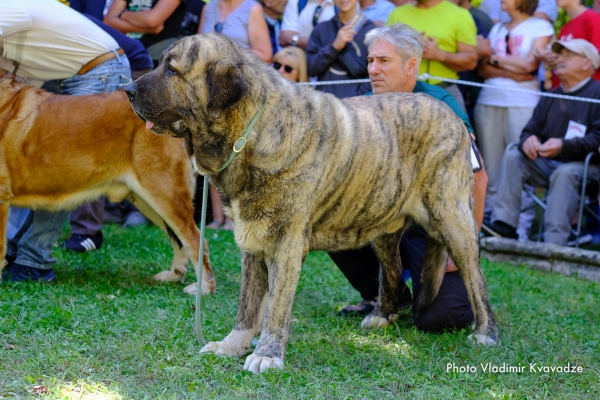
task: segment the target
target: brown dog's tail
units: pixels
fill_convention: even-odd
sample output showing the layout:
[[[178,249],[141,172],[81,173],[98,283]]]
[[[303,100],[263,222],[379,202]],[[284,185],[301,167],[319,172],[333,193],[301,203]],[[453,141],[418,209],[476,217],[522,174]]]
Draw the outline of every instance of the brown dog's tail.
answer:
[[[420,316],[433,301],[436,297],[439,291],[445,272],[445,266],[447,255],[443,245],[441,243],[429,236],[425,245],[424,260],[422,276],[422,288],[418,297],[415,303],[416,316]]]

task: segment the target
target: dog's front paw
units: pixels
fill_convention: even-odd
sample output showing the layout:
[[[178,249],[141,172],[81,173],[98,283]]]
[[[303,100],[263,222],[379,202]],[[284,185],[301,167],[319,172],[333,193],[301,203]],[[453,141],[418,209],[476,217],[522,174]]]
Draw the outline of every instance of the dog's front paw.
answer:
[[[249,347],[244,347],[230,343],[226,341],[220,342],[211,342],[202,347],[199,353],[213,353],[217,355],[224,355],[234,357],[240,357],[248,352]]]
[[[468,336],[469,341],[479,344],[482,344],[486,346],[495,346],[500,344],[500,340],[497,334],[493,333],[488,334],[474,333]]]
[[[176,272],[168,270],[166,270],[156,274],[153,278],[154,280],[164,282],[171,282],[182,281],[183,277],[181,274],[177,274]]]
[[[277,357],[273,358],[269,357],[262,357],[252,354],[246,358],[246,360],[243,369],[255,373],[262,373],[266,371],[271,368],[275,368],[284,369],[284,364],[283,359]]]
[[[389,326],[393,321],[397,319],[397,315],[392,315],[388,318],[381,317],[376,315],[368,315],[361,323],[361,328],[365,329],[374,328],[385,328]]]
[[[215,293],[215,286],[214,281],[210,282],[203,282],[202,287],[202,295],[210,295]],[[194,283],[189,285],[184,288],[183,292],[190,295],[196,295],[197,285],[198,284]]]

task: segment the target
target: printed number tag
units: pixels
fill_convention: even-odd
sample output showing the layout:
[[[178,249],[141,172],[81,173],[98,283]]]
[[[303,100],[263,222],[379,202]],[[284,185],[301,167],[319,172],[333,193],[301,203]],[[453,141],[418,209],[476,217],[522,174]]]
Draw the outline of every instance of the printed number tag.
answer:
[[[576,138],[580,138],[584,137],[585,134],[587,129],[587,126],[575,122],[571,120],[569,123],[567,131],[564,138],[566,140],[568,140]]]

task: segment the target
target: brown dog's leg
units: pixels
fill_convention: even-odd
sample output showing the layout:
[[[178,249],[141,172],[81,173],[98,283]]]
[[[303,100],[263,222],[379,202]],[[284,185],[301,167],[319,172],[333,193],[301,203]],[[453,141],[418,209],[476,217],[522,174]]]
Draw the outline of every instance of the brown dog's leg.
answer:
[[[162,281],[183,281],[190,260],[197,269],[198,255],[199,231],[193,220],[193,208],[190,200],[188,211],[182,204],[176,204],[168,197],[158,196],[154,192],[151,198],[144,194],[135,194],[133,201],[134,205],[147,217],[168,235],[174,249],[174,257],[170,270],[155,275],[155,279]],[[205,250],[203,259],[202,294],[213,294],[216,286],[212,269],[209,261],[208,246],[205,240]],[[195,294],[197,284],[193,283],[185,288],[184,293]],[[183,209],[174,209],[177,205]]]
[[[266,302],[269,285],[267,269],[264,258],[252,254],[242,250],[242,278],[236,325],[223,341],[217,342],[210,342],[201,349],[201,352],[212,352],[219,355],[240,356],[246,354],[251,344],[252,339],[258,332],[262,322],[261,318]]]
[[[399,250],[400,241],[405,229],[403,228],[392,234],[386,234],[375,240],[372,244],[380,263],[380,276],[379,297],[374,312],[363,320],[361,324],[361,328],[381,328],[386,327],[397,318],[396,301],[396,295],[402,276],[402,268]]]
[[[10,202],[11,198],[13,197],[11,189],[10,183],[6,183],[4,184],[0,184],[0,241],[1,245],[0,250],[0,276],[6,264],[5,257],[7,249],[6,238],[7,229],[8,217]]]

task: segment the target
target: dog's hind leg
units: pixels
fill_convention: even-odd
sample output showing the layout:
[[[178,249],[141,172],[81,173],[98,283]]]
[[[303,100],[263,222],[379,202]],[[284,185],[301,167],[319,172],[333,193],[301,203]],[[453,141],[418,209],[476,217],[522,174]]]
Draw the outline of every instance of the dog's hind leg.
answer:
[[[430,233],[445,244],[446,249],[459,271],[467,289],[469,298],[475,318],[475,333],[469,338],[475,340],[479,343],[490,345],[499,344],[500,340],[493,312],[489,300],[485,279],[479,265],[479,254],[477,233],[472,215],[467,212],[462,212],[457,208],[445,208],[444,220],[437,220],[435,232]]]
[[[183,282],[189,261],[191,261],[197,269],[199,232],[193,221],[193,210],[191,206],[187,218],[185,209],[178,211],[174,209],[167,199],[157,199],[155,195],[151,200],[154,204],[150,204],[138,194],[134,194],[133,203],[141,212],[167,234],[173,247],[174,255],[170,270],[161,272],[154,276],[154,279],[161,281],[178,281]],[[209,259],[208,246],[205,240],[204,245],[202,284],[202,294],[213,294],[215,290],[215,282]],[[196,283],[184,287],[184,293],[194,294],[196,290]],[[172,208],[167,214],[161,204]],[[174,218],[166,217],[168,215]]]
[[[227,335],[223,341],[217,342],[210,342],[201,349],[201,352],[211,352],[219,355],[240,356],[246,354],[251,345],[252,339],[259,331],[268,297],[268,291],[269,285],[267,267],[263,258],[242,250],[242,280],[240,290],[240,295],[238,308],[237,321],[232,331]]]
[[[377,304],[373,313],[365,318],[361,324],[361,328],[382,328],[386,327],[397,318],[397,300],[396,296],[399,285],[402,278],[402,268],[399,250],[400,239],[406,228],[401,228],[397,232],[390,234],[385,234],[373,241],[372,245],[379,260],[380,264],[380,275],[379,294]],[[407,225],[410,225],[410,221],[407,221]]]

